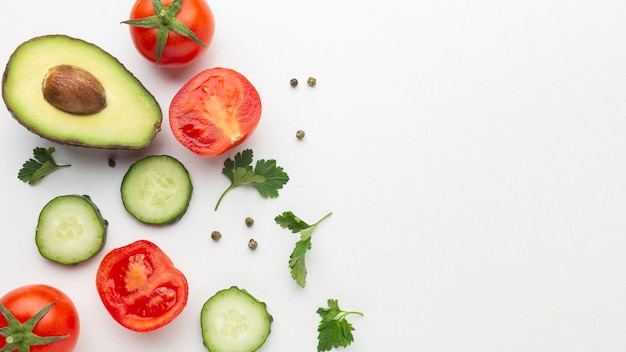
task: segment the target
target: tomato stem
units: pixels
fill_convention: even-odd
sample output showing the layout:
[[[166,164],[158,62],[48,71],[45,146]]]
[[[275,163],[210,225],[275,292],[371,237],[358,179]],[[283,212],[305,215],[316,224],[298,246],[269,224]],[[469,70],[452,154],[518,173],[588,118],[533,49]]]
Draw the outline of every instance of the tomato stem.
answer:
[[[44,345],[69,337],[69,335],[59,336],[40,337],[32,332],[36,325],[41,320],[57,301],[55,300],[44,307],[35,315],[30,318],[25,322],[21,323],[4,305],[0,304],[0,312],[7,322],[7,326],[0,329],[0,335],[5,337],[6,346],[0,351],[30,351],[30,346]]]
[[[162,9],[159,13],[159,17],[163,25],[168,26],[170,23],[169,17],[167,15],[167,11],[166,9]]]

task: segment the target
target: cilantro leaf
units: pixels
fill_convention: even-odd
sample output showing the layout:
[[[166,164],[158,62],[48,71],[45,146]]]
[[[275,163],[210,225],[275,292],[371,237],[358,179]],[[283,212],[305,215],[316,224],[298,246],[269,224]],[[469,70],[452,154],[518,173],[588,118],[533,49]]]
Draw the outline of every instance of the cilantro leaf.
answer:
[[[305,258],[306,252],[312,248],[311,238],[314,231],[321,222],[330,216],[332,212],[326,215],[315,223],[310,225],[290,211],[286,211],[275,217],[275,222],[282,227],[290,230],[294,233],[300,233],[300,240],[296,242],[294,249],[289,259],[289,266],[291,270],[291,275],[298,285],[304,288],[306,284],[306,280],[307,272]]]
[[[71,166],[70,164],[60,165],[55,162],[52,156],[56,148],[52,147],[46,148],[40,147],[36,147],[33,151],[34,158],[27,160],[19,171],[18,174],[18,178],[22,181],[29,184],[34,184],[57,169]]]
[[[363,316],[363,313],[354,311],[345,311],[340,308],[337,299],[327,299],[328,307],[322,307],[318,308],[317,312],[322,318],[318,326],[318,341],[317,352],[329,351],[333,348],[342,347],[346,347],[355,341],[352,332],[356,329],[346,319],[347,315],[356,314]]]
[[[242,152],[236,154],[234,160],[228,157],[224,162],[224,166],[222,172],[232,183],[221,195],[215,207],[216,212],[225,194],[234,188],[241,185],[250,185],[256,188],[260,195],[264,198],[273,198],[278,197],[278,190],[282,188],[289,180],[288,174],[284,172],[282,167],[278,167],[275,160],[258,160],[254,168],[252,167],[253,155],[253,150],[247,149]]]

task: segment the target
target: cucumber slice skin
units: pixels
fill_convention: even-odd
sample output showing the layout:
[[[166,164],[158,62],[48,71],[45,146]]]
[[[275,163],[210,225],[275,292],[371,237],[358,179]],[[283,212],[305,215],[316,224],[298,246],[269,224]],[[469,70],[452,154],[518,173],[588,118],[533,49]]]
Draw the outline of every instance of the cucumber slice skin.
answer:
[[[164,225],[174,223],[180,220],[187,211],[193,191],[193,187],[188,171],[182,163],[170,155],[152,155],[139,160],[132,164],[124,176],[121,185],[121,196],[123,205],[127,212],[140,222],[155,225]]]
[[[108,221],[103,217],[99,208],[88,195],[71,194],[58,196],[49,201],[42,209],[39,215],[38,222],[35,232],[35,241],[39,252],[44,258],[57,263],[67,265],[76,265],[93,257],[103,249],[106,242],[108,226]]]
[[[204,345],[209,352],[251,352],[256,351],[263,346],[271,332],[271,324],[274,318],[268,313],[266,304],[258,300],[245,290],[232,285],[230,288],[219,291],[204,303],[201,313],[201,328]],[[236,320],[240,324],[235,324],[232,320]]]

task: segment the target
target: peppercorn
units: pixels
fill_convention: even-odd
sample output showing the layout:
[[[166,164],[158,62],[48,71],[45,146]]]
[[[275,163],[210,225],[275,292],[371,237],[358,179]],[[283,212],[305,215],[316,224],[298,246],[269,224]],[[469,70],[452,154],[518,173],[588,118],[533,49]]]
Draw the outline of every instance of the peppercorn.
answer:
[[[257,248],[258,244],[256,240],[252,239],[250,239],[248,245],[248,246],[251,250],[255,250]]]
[[[312,77],[309,77],[307,80],[307,84],[312,87],[314,87],[316,84],[316,78]]]
[[[246,217],[245,220],[245,222],[246,226],[251,227],[254,223],[254,219],[250,217]]]
[[[303,139],[305,135],[305,132],[302,130],[298,130],[296,133],[296,137],[299,139]]]
[[[218,241],[222,236],[220,232],[218,231],[214,231],[211,233],[211,237],[214,241]]]
[[[109,158],[108,161],[109,168],[110,167],[115,167],[116,163],[114,159],[113,158]]]
[[[295,87],[294,88],[298,85],[298,80],[296,78],[292,78],[290,81],[290,82],[291,87]]]

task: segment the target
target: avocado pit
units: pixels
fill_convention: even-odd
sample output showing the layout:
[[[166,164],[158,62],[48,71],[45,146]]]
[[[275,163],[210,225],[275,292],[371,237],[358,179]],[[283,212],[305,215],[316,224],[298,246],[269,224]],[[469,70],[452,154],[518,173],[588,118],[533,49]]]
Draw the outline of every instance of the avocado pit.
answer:
[[[106,105],[106,96],[104,88],[97,78],[87,71],[78,67],[71,65],[59,65],[50,69],[43,81],[42,89],[44,97],[47,102],[59,109],[68,113],[78,115],[92,115],[104,109]]]

